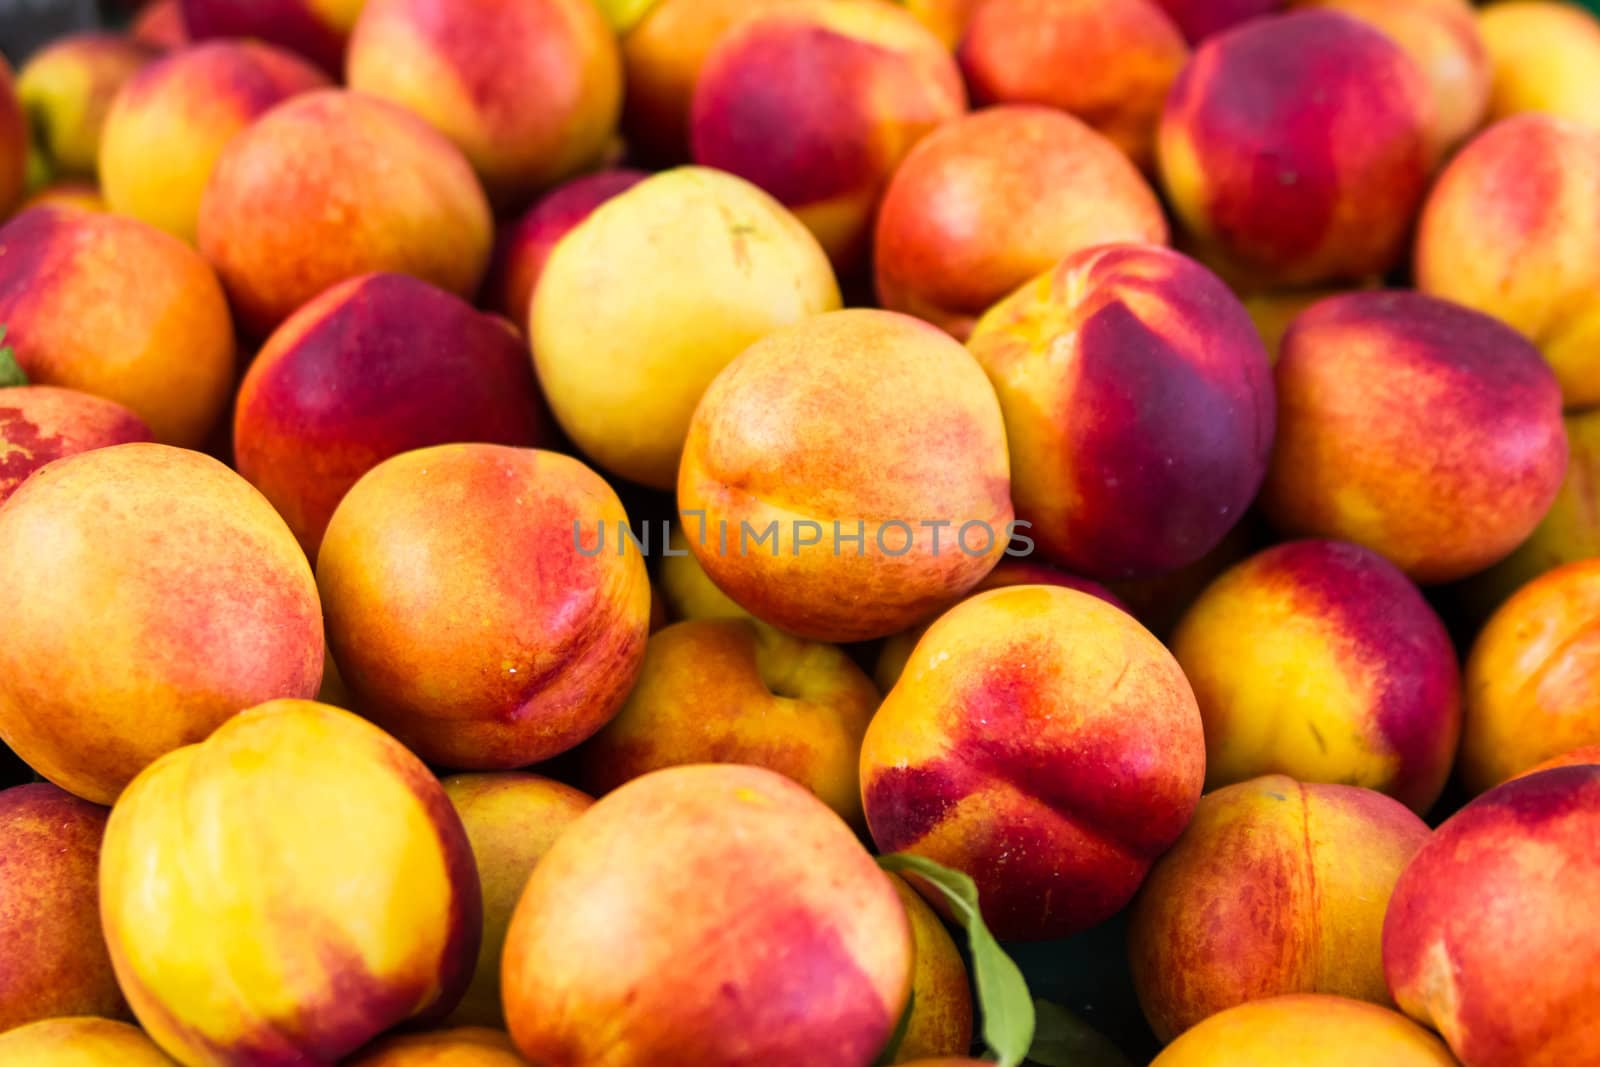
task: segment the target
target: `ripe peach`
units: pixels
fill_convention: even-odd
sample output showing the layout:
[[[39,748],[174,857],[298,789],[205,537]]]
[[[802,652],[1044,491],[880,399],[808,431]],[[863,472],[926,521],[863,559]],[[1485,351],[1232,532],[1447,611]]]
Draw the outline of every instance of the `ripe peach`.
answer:
[[[496,203],[513,206],[598,160],[615,132],[622,103],[621,62],[615,37],[592,0],[367,0],[349,43],[347,61],[348,85],[354,90],[392,101],[421,116],[462,149]]]
[[[1130,617],[1093,596],[1060,587],[1019,586],[986,592],[953,608],[932,625],[868,728],[862,751],[861,782],[867,821],[882,852],[911,851],[970,874],[978,885],[985,921],[1000,939],[1049,939],[1082,930],[1122,910],[1154,860],[1177,839],[1199,799],[1204,772],[1204,737],[1193,695],[1172,655]]]
[[[279,696],[312,696],[320,683],[324,654],[322,620],[310,567],[282,520],[250,485],[210,457],[161,445],[136,443],[103,448],[58,460],[29,478],[0,509],[0,588],[6,589],[6,640],[0,643],[0,737],[43,776],[91,802],[110,803],[143,767],[174,748],[200,740],[240,710]]]
[[[32,120],[34,137],[51,174],[58,177],[95,177],[102,132],[109,109],[120,88],[156,55],[154,50],[122,34],[84,32],[61,38],[34,54],[20,70],[16,88],[24,109]]]
[[[1117,240],[1165,244],[1168,228],[1155,195],[1130,161],[1108,141],[1073,116],[1038,106],[1009,105],[990,108],[947,124],[921,140],[896,172],[882,203],[876,230],[875,261],[877,293],[885,308],[917,314],[964,340],[979,315],[1007,294],[1076,251]]]
[[[555,245],[601,204],[648,177],[643,171],[619,168],[606,170],[570,180],[538,200],[526,213],[500,233],[485,290],[487,307],[507,317],[521,330],[527,330],[531,312],[533,292]]]
[[[347,1063],[349,1067],[527,1067],[508,1037],[501,1031],[477,1027],[460,1027],[453,1029],[388,1037],[375,1044]]]
[[[262,114],[289,97],[329,86],[327,76],[292,52],[251,40],[209,41],[150,64],[130,79],[115,99],[106,118],[100,153],[100,179],[110,208],[148,223],[194,244],[203,192],[227,143]]]
[[[1546,0],[1490,3],[1478,16],[1478,25],[1492,63],[1493,87],[1489,108],[1491,120],[1526,112],[1539,112],[1568,118],[1593,127],[1600,125],[1600,23],[1591,12],[1577,5]]]
[[[828,260],[812,235],[773,198],[738,177],[694,166],[655,175],[602,204],[560,241],[546,262],[533,302],[530,333],[538,375],[558,422],[583,453],[606,471],[659,490],[673,487],[691,418],[710,381],[744,349],[778,328],[839,307],[841,297]],[[593,301],[596,292],[611,294],[601,303]]]
[[[1004,425],[994,395],[976,361],[946,335],[908,316],[876,310],[849,310],[821,316],[775,332],[746,350],[708,388],[690,428],[679,480],[678,503],[691,549],[716,585],[758,618],[803,637],[836,642],[881,637],[922,621],[975,587],[1007,550],[1013,520]],[[871,352],[871,374],[862,374],[862,352]]]
[[[1366,1002],[1325,995],[1288,995],[1244,1004],[1212,1017],[1186,1033],[1159,1055],[1150,1067],[1240,1067],[1245,1064],[1272,1064],[1281,1067],[1346,1067],[1355,1049],[1364,1058],[1387,1067],[1459,1067],[1438,1038],[1396,1012]]]
[[[178,1067],[141,1030],[127,1023],[95,1017],[59,1017],[40,1021],[0,1033],[0,1059],[9,1067]]]
[[[51,183],[36,190],[23,203],[20,210],[29,210],[36,207],[52,207],[61,209],[91,212],[106,212],[110,210],[104,199],[99,186],[91,182],[73,179],[67,179]]]
[[[866,1067],[890,1039],[907,999],[913,968],[910,925],[890,880],[837,817],[806,790],[774,772],[752,767],[719,765],[670,768],[638,779],[597,802],[547,853],[528,882],[508,935],[503,980],[512,1039],[531,1062],[618,1067],[718,1067],[762,1063],[812,1067]]]
[[[30,132],[28,122],[18,98],[10,65],[0,56],[0,220],[8,218],[23,198],[28,176],[28,159],[30,151]]]
[[[1172,638],[1173,650],[1194,688],[1207,733],[1207,787],[1216,787],[1270,773],[1284,773],[1301,780],[1364,786],[1393,796],[1420,813],[1437,799],[1449,774],[1460,730],[1460,689],[1457,656],[1442,622],[1412,583],[1388,561],[1359,545],[1307,539],[1273,547],[1232,568],[1211,585],[1187,613]]]
[[[529,773],[462,774],[444,779],[442,784],[463,825],[475,859],[483,902],[483,933],[476,968],[467,991],[446,1022],[456,1026],[504,1026],[500,986],[501,964],[507,929],[529,875],[556,840],[594,802],[589,796],[553,780]]]
[[[1563,417],[1569,449],[1567,472],[1553,504],[1529,537],[1506,558],[1471,579],[1465,591],[1471,604],[1487,614],[1527,583],[1558,566],[1600,556],[1600,409],[1569,413]]]
[[[728,32],[708,57],[696,83],[691,112],[691,140],[695,162],[737,174],[772,194],[812,230],[841,272],[853,269],[865,256],[878,204],[895,169],[924,134],[966,112],[966,94],[961,74],[944,45],[909,13],[877,0],[811,0],[756,13]]]
[[[1157,0],[1191,43],[1198,43],[1211,36],[1233,28],[1239,24],[1258,17],[1275,13],[1285,6],[1286,0]]]
[[[640,552],[615,534],[628,517],[612,489],[582,462],[555,453],[485,444],[454,444],[407,452],[373,467],[344,497],[327,528],[317,565],[331,648],[358,707],[431,763],[464,769],[511,770],[554,756],[592,735],[614,715],[637,676],[645,648],[651,594]]]
[[[550,436],[526,349],[518,334],[498,319],[479,312],[457,297],[407,275],[377,274],[340,283],[305,305],[272,334],[250,367],[239,390],[234,423],[234,451],[237,469],[276,506],[313,560],[335,507],[362,475],[393,455],[433,445],[469,441],[533,447]]]
[[[1203,796],[1179,843],[1156,863],[1139,894],[1130,917],[1129,950],[1135,985],[1145,1014],[1157,1036],[1168,1041],[1207,1018],[1242,1003],[1292,993],[1327,993],[1393,1007],[1384,980],[1381,939],[1385,908],[1401,871],[1431,835],[1426,824],[1403,805],[1371,790],[1342,785],[1306,784],[1275,774],[1223,788]]]
[[[973,1008],[971,987],[966,967],[951,935],[938,915],[905,880],[891,875],[893,885],[910,922],[914,957],[911,1012],[893,1063],[904,1064],[936,1057],[956,1056],[971,1050],[973,1035]]]
[[[1072,113],[1109,138],[1144,171],[1153,169],[1155,133],[1165,98],[1190,52],[1181,32],[1155,0],[989,0],[976,8],[961,40],[958,57],[976,103],[1042,104]]]
[[[626,96],[623,120],[628,143],[650,161],[665,164],[684,162],[689,155],[689,127],[693,93],[701,70],[720,39],[743,19],[797,0],[655,0],[641,19],[624,34],[621,44],[625,71]]]
[[[346,42],[366,0],[180,0],[187,33],[196,41],[214,37],[254,38],[292,50],[309,58],[331,74],[342,73]]]
[[[0,230],[0,322],[7,326],[5,341],[32,382],[81,390],[125,405],[143,419],[160,442],[198,448],[221,416],[234,385],[234,337],[225,296],[214,274],[199,255],[179,241],[140,222],[114,215],[42,207],[25,213]]]
[[[1470,792],[1480,793],[1546,760],[1578,746],[1600,744],[1600,560],[1584,560],[1552,570],[1521,589],[1499,608],[1478,635],[1467,662],[1465,710],[1459,764],[1460,779]]]
[[[337,282],[366,273],[388,271],[411,274],[467,298],[474,294],[487,265],[493,226],[484,193],[460,150],[419,119],[391,103],[350,92],[327,90],[301,94],[280,105],[228,142],[217,162],[200,204],[198,245],[220,274],[244,329],[264,335],[302,305]]]
[[[191,43],[182,8],[182,0],[153,0],[141,8],[131,22],[128,32],[133,39],[160,52],[174,51],[187,46]]]
[[[1568,459],[1559,386],[1530,343],[1499,322],[1466,308],[1407,290],[1351,293],[1319,303],[1297,318],[1286,336],[1275,369],[1279,402],[1278,435],[1261,502],[1275,525],[1292,534],[1348,539],[1379,551],[1420,583],[1442,582],[1473,574],[1509,554],[1536,526],[1558,493]]]
[[[637,683],[615,718],[579,752],[581,784],[600,795],[646,773],[672,766],[701,763],[738,763],[764,767],[798,781],[852,825],[862,823],[858,770],[862,737],[880,698],[874,684],[844,652],[832,646],[801,641],[742,618],[688,620],[670,626],[650,639]]]
[[[1383,273],[1399,259],[1434,162],[1428,142],[1433,120],[1430,86],[1401,48],[1372,27],[1334,11],[1308,10],[1251,22],[1201,45],[1169,95],[1158,135],[1160,169],[1172,206],[1206,254],[1243,281],[1267,280],[1276,286],[1311,285]]]
[[[1409,56],[1423,74],[1431,90],[1433,115],[1428,140],[1434,156],[1439,158],[1479,128],[1487,113],[1493,72],[1488,52],[1478,28],[1478,15],[1469,0],[1291,0],[1294,7],[1327,9],[1347,14],[1383,32]]]
[[[32,472],[59,458],[111,445],[152,440],[150,431],[143,421],[120,404],[77,391],[46,386],[27,386],[0,390],[0,503],[4,502]]]
[[[1600,131],[1548,115],[1525,115],[1503,120],[1471,141],[1441,173],[1423,209],[1417,233],[1415,263],[1416,284],[1425,292],[1494,315],[1534,341],[1554,370],[1568,408],[1600,405],[1600,264],[1591,249],[1600,238]]]
[[[1191,259],[1157,246],[1107,245],[1076,253],[995,305],[977,323],[967,345],[994,384],[1007,423],[1016,510],[1046,557],[1075,572],[1106,579],[1146,576],[1184,568],[1215,547],[1250,505],[1267,470],[1275,423],[1272,371],[1254,324],[1223,282]]]
[[[452,1009],[471,976],[481,927],[479,886],[467,837],[440,784],[423,764],[382,731],[348,712],[304,700],[280,700],[249,709],[220,727],[208,740],[171,752],[145,770],[117,802],[106,830],[100,876],[102,920],[116,973],[135,1013],[153,1039],[185,1064],[334,1063],[401,1022],[431,1020]]]
[[[1561,754],[1516,775],[1512,778],[1522,778],[1560,767],[1593,765],[1600,764],[1600,745],[1591,745],[1574,749]]]
[[[1402,1009],[1441,1032],[1464,1067],[1566,1067],[1590,1061],[1600,1042],[1600,1018],[1590,1009],[1600,998],[1600,913],[1593,905],[1593,888],[1600,876],[1600,857],[1593,844],[1600,835],[1600,765],[1563,767],[1509,782],[1479,797],[1442,825],[1401,876],[1391,902],[1384,928],[1384,961],[1388,983]]]
[[[1055,585],[1093,595],[1122,610],[1128,610],[1125,604],[1107,588],[1096,582],[1063,572],[1048,565],[1023,559],[1007,558],[998,563],[973,590],[974,595],[993,589],[1019,585]],[[888,692],[899,678],[916,644],[924,636],[934,620],[930,618],[922,624],[886,638],[881,646],[874,670],[874,679],[881,692]]]
[[[0,966],[0,1032],[42,1019],[75,1015],[117,1017],[127,1013],[99,925],[97,871],[107,812],[49,784],[29,784],[0,791],[0,853],[5,877],[0,877],[0,938],[6,946],[6,958]],[[0,1056],[0,1062],[15,1063],[10,1057]]]

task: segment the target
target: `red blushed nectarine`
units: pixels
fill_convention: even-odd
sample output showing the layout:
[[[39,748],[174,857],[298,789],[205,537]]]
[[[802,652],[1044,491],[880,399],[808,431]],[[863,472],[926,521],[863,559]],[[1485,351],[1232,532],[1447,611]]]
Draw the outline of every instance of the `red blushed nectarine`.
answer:
[[[1429,84],[1404,51],[1376,29],[1340,13],[1312,10],[1249,22],[1200,46],[1168,96],[1158,138],[1161,175],[1173,207],[1209,260],[1219,261],[1230,278],[1283,286],[1355,280],[1388,270],[1399,259],[1434,162],[1428,140],[1433,113]]]
[[[22,200],[27,182],[30,136],[28,123],[16,93],[11,66],[0,57],[0,220],[7,218]]]
[[[1393,796],[1420,813],[1428,810],[1443,789],[1455,754],[1461,719],[1459,667],[1443,623],[1412,583],[1388,561],[1359,546],[1333,541],[1296,541],[1269,548],[1225,572],[1196,600],[1173,634],[1172,648],[1194,688],[1207,734],[1207,784],[1217,787],[1271,773],[1287,774],[1303,781],[1362,785]]]
[[[1301,313],[1287,332],[1275,370],[1279,407],[1277,442],[1261,500],[1267,516],[1284,532],[1355,541],[1383,554],[1418,582],[1433,583],[1465,577],[1503,558],[1534,530],[1560,489],[1568,458],[1559,385],[1532,345],[1503,323],[1456,304],[1410,291],[1369,291],[1330,298]]]
[[[716,585],[761,620],[816,641],[851,641],[884,636],[920,622],[966,593],[991,570],[1008,548],[1013,518],[1004,427],[999,406],[979,364],[947,335],[920,320],[886,311],[857,309],[821,315],[770,334],[741,355],[712,382],[695,413],[678,478],[678,502],[690,548]],[[871,373],[863,373],[862,353],[871,353]]]
[[[1074,254],[995,305],[978,322],[967,345],[994,384],[1007,425],[1015,507],[1044,556],[1073,571],[1103,580],[1147,576],[1181,569],[1214,548],[1243,515],[1265,476],[1274,433],[1275,403],[1270,364],[1252,322],[1222,281],[1194,261],[1164,248],[1146,245],[1105,245]]]
[[[4,502],[30,474],[56,459],[97,448],[126,443],[151,441],[151,432],[142,419],[120,404],[81,392],[47,386],[25,386],[0,390],[0,503]]]
[[[1108,140],[1071,115],[1041,106],[1006,105],[989,108],[946,124],[923,139],[895,172],[878,215],[874,251],[877,294],[884,308],[918,315],[964,340],[979,316],[1007,294],[1075,252],[1110,242],[1166,243],[1169,231],[1157,197],[1131,162]]]
[[[970,874],[977,884],[986,924],[1002,939],[1049,939],[1086,929],[1125,907],[1155,859],[1178,838],[1198,802],[1204,774],[1204,737],[1193,695],[1177,663],[1158,641],[1128,616],[1095,596],[1055,586],[1014,586],[967,599],[938,619],[917,645],[904,671],[868,727],[862,750],[861,787],[871,836],[883,852],[909,851]]]
[[[293,50],[311,59],[331,74],[342,73],[346,41],[366,0],[180,0],[186,33],[195,41],[213,38],[255,38]]]
[[[1388,983],[1403,1010],[1441,1032],[1464,1067],[1572,1067],[1593,1062],[1600,1040],[1600,1016],[1592,1010],[1600,1000],[1600,909],[1595,908],[1594,889],[1600,878],[1600,765],[1561,767],[1511,781],[1479,797],[1443,824],[1400,877],[1385,920],[1383,951]]]
[[[1197,43],[1251,19],[1276,13],[1284,7],[1288,0],[1156,0],[1179,26],[1190,42]]]
[[[357,707],[434,765],[473,770],[512,770],[555,756],[591,736],[615,714],[636,678],[644,655],[651,596],[641,553],[616,534],[628,518],[610,485],[577,460],[550,452],[485,444],[451,444],[402,453],[374,467],[344,496],[326,530],[316,566],[333,652]]]
[[[530,1062],[592,1067],[734,1067],[755,1063],[802,1067],[867,1067],[886,1045],[906,1005],[913,969],[911,929],[892,883],[839,818],[802,787],[773,772],[732,764],[665,769],[636,780],[599,801],[573,824],[535,868],[516,911],[507,940],[502,983],[511,1037]]]
[[[301,308],[270,336],[247,371],[236,401],[233,441],[236,468],[271,500],[314,560],[331,515],[344,495],[366,472],[394,455],[428,446],[468,441],[529,447],[545,444],[551,433],[522,338],[504,322],[480,312],[452,294],[406,275],[376,274],[337,284]]]

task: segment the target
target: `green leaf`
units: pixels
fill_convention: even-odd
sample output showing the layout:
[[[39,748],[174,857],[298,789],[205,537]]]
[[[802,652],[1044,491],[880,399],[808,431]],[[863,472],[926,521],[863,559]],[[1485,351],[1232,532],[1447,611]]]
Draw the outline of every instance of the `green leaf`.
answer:
[[[625,35],[649,13],[659,0],[594,0],[615,33],[619,36]]]
[[[0,325],[0,388],[28,385],[28,378],[16,359],[12,348],[8,345],[3,345],[7,327]]]
[[[1042,1067],[1132,1067],[1131,1063],[1111,1041],[1090,1026],[1076,1014],[1060,1006],[1038,999],[1034,1003],[1038,1024],[1027,1060]]]
[[[915,997],[914,992],[909,995],[906,1006],[889,1041],[874,1063],[873,1067],[890,1067],[895,1061],[908,1030],[914,1007]]]
[[[887,871],[908,874],[942,893],[960,925],[967,931],[977,995],[982,1016],[984,1041],[1001,1067],[1020,1067],[1034,1039],[1035,1008],[1021,971],[1000,946],[982,920],[976,886],[970,877],[928,859],[905,852],[879,857],[878,864]]]

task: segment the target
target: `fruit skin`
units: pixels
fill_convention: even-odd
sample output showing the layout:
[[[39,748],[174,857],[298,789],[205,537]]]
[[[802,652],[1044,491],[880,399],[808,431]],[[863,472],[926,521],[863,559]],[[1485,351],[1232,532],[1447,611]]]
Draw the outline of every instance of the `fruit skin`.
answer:
[[[462,149],[496,204],[515,205],[599,159],[615,131],[622,103],[621,59],[615,38],[593,0],[367,0],[349,43],[346,68],[349,88],[394,102],[421,116]]]
[[[1555,371],[1568,409],[1600,405],[1600,302],[1594,295],[1600,285],[1600,265],[1589,252],[1600,237],[1600,131],[1547,115],[1521,115],[1499,122],[1470,141],[1441,173],[1428,198],[1418,224],[1414,268],[1417,285],[1422,291],[1496,316],[1534,342]]]
[[[585,455],[606,471],[653,488],[670,489],[675,483],[684,442],[696,404],[717,374],[748,346],[775,330],[840,306],[838,287],[825,254],[810,233],[776,201],[743,179],[706,168],[688,167],[655,175],[601,204],[559,242],[546,261],[533,301],[530,334],[537,373],[557,420]],[[614,294],[596,306],[595,292]]]
[[[414,275],[465,298],[473,295],[486,269],[493,236],[488,202],[469,164],[456,147],[418,118],[388,102],[341,90],[322,90],[293,97],[231,140],[218,160],[200,205],[198,244],[225,284],[243,329],[260,337],[334,283],[366,273],[387,271]]]
[[[1600,1020],[1588,1009],[1600,996],[1600,916],[1593,907],[1592,888],[1600,874],[1594,843],[1600,832],[1600,766],[1561,767],[1504,784],[1473,801],[1444,824],[1406,870],[1396,888],[1385,923],[1384,960],[1389,985],[1403,1010],[1441,1032],[1464,1067],[1557,1067],[1587,1062],[1600,1039]]]
[[[876,0],[811,0],[753,14],[723,36],[706,61],[697,80],[691,108],[691,140],[695,162],[737,174],[764,189],[789,208],[815,234],[840,272],[853,271],[866,257],[876,209],[893,172],[920,138],[941,124],[965,114],[967,100],[961,74],[946,47],[911,14]]]
[[[1292,0],[1294,8],[1317,8],[1340,12],[1368,24],[1391,38],[1417,65],[1431,89],[1433,115],[1428,140],[1434,158],[1439,158],[1478,129],[1487,115],[1493,70],[1478,24],[1477,11],[1468,0]]]
[[[1431,836],[1427,824],[1395,800],[1361,787],[1299,783],[1285,775],[1268,775],[1204,795],[1180,841],[1151,869],[1130,916],[1129,955],[1140,1003],[1157,1036],[1166,1042],[1207,1018],[1241,1003],[1294,993],[1326,993],[1393,1007],[1384,979],[1381,939],[1385,907],[1403,868]]]
[[[27,182],[30,147],[29,125],[16,91],[12,67],[0,56],[0,220],[9,217],[23,199]]]
[[[313,560],[336,505],[363,474],[390,457],[419,448],[462,441],[534,447],[549,440],[548,422],[521,337],[499,320],[476,310],[458,297],[406,275],[378,273],[337,284],[296,312],[269,338],[247,371],[239,393],[233,425],[236,468],[274,503]]]
[[[1156,196],[1131,162],[1116,147],[1073,116],[1038,106],[1008,105],[988,108],[945,125],[921,140],[897,170],[882,203],[876,228],[875,273],[878,298],[886,309],[916,314],[964,340],[980,315],[1001,298],[1075,252],[1109,242],[1167,243],[1167,225]]]
[[[108,205],[116,212],[137,218],[194,244],[203,192],[227,143],[269,109],[293,95],[329,87],[330,81],[320,70],[290,51],[248,40],[203,42],[150,64],[131,77],[109,107],[100,148],[100,181]]]
[[[1020,103],[1052,106],[1072,113],[1110,139],[1145,172],[1153,170],[1155,134],[1165,97],[1190,54],[1182,32],[1154,0],[992,0],[978,5],[961,38],[958,57],[976,104]]]
[[[102,133],[108,111],[120,88],[156,55],[154,50],[122,34],[85,32],[62,37],[34,54],[20,70],[16,86],[22,105],[32,122],[37,144],[54,177],[95,177]]]
[[[1284,7],[1286,0],[1158,0],[1159,4],[1177,24],[1191,43],[1198,43],[1209,37],[1230,29],[1247,20],[1275,13]]]
[[[312,696],[320,684],[324,654],[322,617],[310,568],[283,521],[248,483],[208,456],[156,444],[135,442],[62,458],[34,475],[0,509],[0,589],[5,589],[6,640],[0,643],[0,738],[44,777],[87,800],[109,804],[140,770],[167,751],[200,740],[244,708],[281,696]]]
[[[1127,606],[1108,589],[1096,582],[1065,573],[1047,565],[1022,559],[1007,558],[998,563],[973,590],[972,596],[992,589],[1018,585],[1056,585],[1093,595],[1126,612]],[[881,647],[874,670],[874,679],[881,691],[887,693],[898,679],[915,647],[934,620],[929,618],[922,624],[886,638]]]
[[[387,1037],[348,1062],[349,1067],[526,1067],[507,1036],[501,1031],[477,1027],[460,1028]]]
[[[1569,118],[1592,127],[1600,126],[1600,23],[1591,12],[1572,4],[1534,0],[1530,2],[1496,2],[1478,12],[1478,26],[1492,62],[1493,88],[1489,108],[1491,121],[1526,112],[1537,112]]]
[[[1585,560],[1554,569],[1525,586],[1498,609],[1478,635],[1467,662],[1465,713],[1458,775],[1470,793],[1480,793],[1548,759],[1580,746],[1600,744],[1600,560]]]
[[[1513,779],[1527,777],[1549,770],[1562,767],[1600,764],[1600,745],[1591,745],[1570,750],[1513,776]]]
[[[851,825],[863,825],[857,774],[861,739],[880,699],[876,687],[842,650],[827,645],[801,641],[743,618],[684,620],[650,637],[638,681],[615,718],[580,751],[580,781],[597,796],[652,771],[671,766],[702,763],[737,763],[765,767],[804,785]]]
[[[10,1067],[178,1067],[141,1030],[127,1023],[96,1017],[56,1017],[0,1032],[0,1058]]]
[[[175,238],[129,218],[54,208],[37,208],[16,217],[0,231],[0,319],[7,327],[5,340],[32,383],[73,388],[119,402],[143,418],[160,442],[187,447],[200,447],[221,415],[234,385],[234,337],[227,301],[215,275],[200,256]]]
[[[623,124],[627,142],[646,159],[661,164],[681,163],[689,157],[690,117],[695,86],[706,61],[720,39],[747,17],[796,2],[792,0],[656,0],[647,13],[621,40],[626,90]]]
[[[1399,259],[1433,165],[1427,139],[1432,123],[1431,91],[1421,72],[1389,37],[1354,19],[1332,11],[1307,10],[1249,23],[1201,44],[1169,95],[1157,138],[1161,173],[1170,202],[1209,260],[1223,265],[1224,274],[1281,287],[1319,284],[1383,273]],[[1364,117],[1356,125],[1341,120],[1355,111]]]
[[[978,885],[985,922],[1001,940],[1045,940],[1085,929],[1123,909],[1155,859],[1177,840],[1199,799],[1204,772],[1204,737],[1193,695],[1176,662],[1156,639],[1121,611],[1088,594],[1053,586],[1018,586],[986,592],[951,609],[930,627],[868,728],[862,751],[861,783],[868,824],[881,852],[909,851],[970,874]]]
[[[124,1017],[127,1009],[113,973],[98,918],[97,870],[107,811],[42,782],[0,790],[0,856],[4,857],[4,878],[0,878],[0,935],[7,947],[6,962],[0,969],[0,1033],[42,1019],[76,1015]],[[8,1065],[16,1062],[8,1056],[0,1056]]]
[[[904,1064],[936,1057],[955,1056],[971,1049],[973,1041],[973,1011],[972,992],[968,972],[955,943],[939,916],[904,879],[891,875],[891,881],[910,922],[914,953],[911,1012],[893,1063]]]
[[[950,51],[955,51],[967,26],[976,12],[988,0],[900,0],[904,7],[929,29]]]
[[[535,287],[556,244],[603,203],[648,177],[644,172],[620,167],[575,178],[553,189],[499,235],[489,275],[484,287],[486,306],[509,319],[520,330],[527,330]]]
[[[859,309],[827,314],[775,332],[746,350],[708,388],[690,427],[679,479],[678,504],[689,548],[718,587],[763,621],[812,640],[842,642],[885,636],[922,621],[973,588],[1005,553],[1011,532],[1009,466],[1000,409],[978,365],[956,342],[923,322],[891,312]],[[872,353],[872,375],[861,374],[861,353]],[[770,551],[754,539],[775,526]],[[862,532],[860,547],[844,540]]]
[[[470,770],[510,770],[553,757],[589,737],[616,713],[643,662],[651,594],[640,552],[616,547],[617,525],[628,519],[611,487],[578,460],[549,452],[484,444],[450,444],[403,453],[374,467],[347,493],[328,526],[316,564],[331,648],[358,707],[431,764]]]
[[[196,41],[214,37],[255,38],[301,53],[334,76],[342,72],[346,42],[366,0],[180,0],[187,34]]]
[[[188,46],[191,42],[181,6],[181,0],[152,0],[142,6],[129,25],[128,32],[133,39],[159,52],[174,51]]]
[[[0,390],[0,504],[4,503],[30,474],[56,459],[101,447],[152,440],[150,430],[138,416],[120,404],[84,393],[48,386],[24,386]]]
[[[117,802],[106,830],[100,877],[102,921],[117,975],[137,1017],[154,1039],[184,1064],[335,1062],[401,1022],[428,1022],[451,1010],[466,986],[478,951],[481,922],[479,888],[469,841],[441,786],[425,766],[388,735],[351,713],[302,699],[262,703],[232,719],[203,742],[170,753],[145,770]]]
[[[1271,366],[1250,317],[1221,280],[1187,257],[1156,245],[1109,245],[1078,252],[999,302],[979,320],[967,344],[995,387],[1007,424],[1016,508],[1045,557],[1071,571],[1102,579],[1141,577],[1178,570],[1213,550],[1249,506],[1265,475],[1274,435],[1275,400]]]
[[[1565,474],[1567,450],[1559,386],[1532,346],[1504,324],[1466,308],[1408,290],[1351,293],[1319,303],[1298,317],[1285,337],[1275,371],[1279,403],[1277,443],[1260,502],[1275,525],[1288,534],[1334,537],[1357,542],[1382,553],[1418,582],[1433,583],[1462,578],[1502,559],[1532,532],[1555,498]]]
[[[1287,1067],[1339,1067],[1348,1063],[1353,1049],[1385,1067],[1459,1067],[1443,1044],[1432,1034],[1393,1011],[1361,1001],[1322,995],[1290,995],[1244,1004],[1213,1017],[1186,1033],[1159,1055],[1150,1067],[1238,1067],[1243,1064],[1272,1064]]]
[[[1171,646],[1193,687],[1207,731],[1207,786],[1213,788],[1271,773],[1289,774],[1303,781],[1365,786],[1393,796],[1419,813],[1435,802],[1450,772],[1460,730],[1461,711],[1458,661],[1445,626],[1412,583],[1384,558],[1355,544],[1305,539],[1266,549],[1224,573],[1192,606],[1175,631]]]
[[[96,184],[84,180],[66,179],[43,186],[28,196],[20,210],[24,211],[37,207],[52,207],[64,210],[73,210],[91,212],[105,212],[110,210]]]
[[[675,767],[637,779],[596,803],[549,851],[528,882],[508,935],[503,980],[511,1037],[530,1062],[589,1067],[724,1067],[754,1063],[800,1067],[867,1067],[888,1041],[906,1004],[913,969],[911,927],[891,882],[838,818],[805,789],[768,770],[734,765]]]
[[[466,774],[445,778],[442,784],[463,825],[475,859],[483,902],[483,934],[473,979],[461,1001],[445,1022],[452,1026],[505,1026],[500,993],[501,962],[507,929],[529,875],[556,840],[594,801],[589,795],[537,774],[508,773]],[[381,1059],[370,1067],[400,1067]],[[504,1050],[511,1052],[510,1040],[503,1040]],[[497,1033],[496,1048],[502,1043]]]

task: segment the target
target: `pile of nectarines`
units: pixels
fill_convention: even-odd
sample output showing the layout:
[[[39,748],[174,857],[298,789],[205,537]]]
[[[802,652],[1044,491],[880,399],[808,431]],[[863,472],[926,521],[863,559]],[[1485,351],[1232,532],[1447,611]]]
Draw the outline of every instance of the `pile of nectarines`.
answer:
[[[105,0],[106,24],[0,63],[0,1067],[1348,1067],[1600,1067],[1600,16],[1557,0]]]

